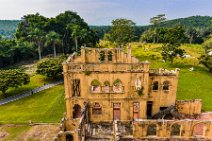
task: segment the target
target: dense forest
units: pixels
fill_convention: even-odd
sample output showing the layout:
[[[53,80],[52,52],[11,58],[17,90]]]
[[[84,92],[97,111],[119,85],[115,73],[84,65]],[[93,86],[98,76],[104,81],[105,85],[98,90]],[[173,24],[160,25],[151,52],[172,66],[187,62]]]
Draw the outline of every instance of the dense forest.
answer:
[[[192,17],[174,19],[172,20],[168,20],[163,22],[156,26],[163,27],[172,27],[177,25],[181,25],[186,28],[195,28],[205,30],[207,30],[211,23],[212,17],[208,16],[190,16]],[[18,25],[21,21],[19,20],[0,20],[0,34],[2,37],[11,38],[15,32],[16,29]],[[103,38],[104,34],[108,32],[110,30],[111,26],[94,26],[90,25],[90,28],[96,31],[99,38]],[[138,25],[136,26],[135,27],[135,34],[137,38],[136,39],[140,38],[139,37],[142,33],[150,28],[154,27],[154,25],[148,25],[144,26]]]
[[[58,53],[68,54],[76,51],[77,53],[82,45],[95,47],[96,43],[98,42],[98,38],[95,32],[89,28],[88,24],[76,13],[71,11],[66,11],[63,13],[59,13],[56,17],[50,18],[45,17],[39,14],[40,13],[24,15],[18,25],[14,33],[14,38],[0,38],[0,68],[8,66],[8,65],[12,65],[21,61],[38,59],[41,60],[43,56],[50,55],[56,57]],[[13,29],[16,27],[14,24]]]
[[[166,20],[164,13],[150,19],[150,25],[146,26],[138,26],[133,21],[126,19],[116,19],[112,21],[112,26],[89,26],[77,13],[70,11],[66,11],[52,18],[48,18],[39,14],[40,13],[24,15],[20,21],[0,21],[0,67],[5,67],[19,62],[25,60],[32,60],[37,59],[41,60],[42,56],[51,55],[56,57],[58,53],[68,54],[77,51],[79,52],[81,46],[86,46],[95,47],[101,38],[109,41],[117,46],[122,46],[127,43],[134,41],[139,41],[149,43],[167,43],[172,44],[172,47],[177,47],[181,43],[195,43],[200,44],[209,38],[212,32],[210,24],[211,24],[212,17],[206,16],[196,16],[172,20]],[[183,55],[183,51],[176,48],[176,54],[179,54]]]

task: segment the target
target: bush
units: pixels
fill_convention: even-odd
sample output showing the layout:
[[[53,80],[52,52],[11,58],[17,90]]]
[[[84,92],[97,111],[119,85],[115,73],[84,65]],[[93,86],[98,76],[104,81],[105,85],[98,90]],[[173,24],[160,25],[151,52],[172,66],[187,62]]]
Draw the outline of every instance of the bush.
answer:
[[[52,77],[53,79],[62,78],[62,62],[65,60],[64,57],[59,57],[61,58],[47,58],[42,60],[38,62],[37,67],[37,71],[36,71],[37,73],[48,77]]]

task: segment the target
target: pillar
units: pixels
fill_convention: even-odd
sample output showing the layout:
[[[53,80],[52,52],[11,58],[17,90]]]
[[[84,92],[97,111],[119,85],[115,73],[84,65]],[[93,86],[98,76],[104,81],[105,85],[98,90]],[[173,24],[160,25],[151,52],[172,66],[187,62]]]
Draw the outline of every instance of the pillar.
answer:
[[[71,111],[70,99],[71,97],[71,88],[69,87],[71,87],[68,71],[68,64],[69,63],[65,62],[61,65],[63,65],[63,69],[64,81],[65,93],[66,107],[67,115],[66,115],[68,119],[70,119],[72,114]]]

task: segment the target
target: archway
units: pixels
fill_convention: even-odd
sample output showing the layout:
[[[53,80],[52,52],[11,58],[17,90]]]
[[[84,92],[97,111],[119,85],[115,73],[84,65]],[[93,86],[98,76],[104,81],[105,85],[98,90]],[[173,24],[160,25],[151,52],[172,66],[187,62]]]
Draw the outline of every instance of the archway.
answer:
[[[172,125],[171,128],[171,136],[181,136],[181,125],[180,125],[176,123]]]
[[[155,81],[153,84],[153,88],[152,89],[156,91],[156,89],[157,91],[159,87],[158,86],[158,81]]]
[[[101,91],[101,83],[97,80],[96,79],[92,81],[91,84],[91,92],[94,93],[100,93]]]
[[[74,141],[73,136],[71,134],[67,134],[66,137],[66,141]]]
[[[77,104],[75,104],[73,108],[73,118],[80,118],[81,116],[81,106]]]
[[[163,84],[163,90],[168,91],[170,88],[169,89],[170,83],[169,81],[164,81]]]
[[[123,92],[123,87],[122,83],[120,79],[116,79],[113,83],[113,92],[119,93]]]
[[[113,61],[113,54],[110,50],[108,53],[108,61]]]
[[[99,55],[99,58],[100,62],[104,62],[105,60],[105,52],[103,51],[101,51]]]
[[[200,137],[204,136],[205,132],[205,123],[198,123],[194,125],[193,130],[193,136]]]
[[[147,136],[157,136],[157,128],[155,124],[150,124],[147,129]]]

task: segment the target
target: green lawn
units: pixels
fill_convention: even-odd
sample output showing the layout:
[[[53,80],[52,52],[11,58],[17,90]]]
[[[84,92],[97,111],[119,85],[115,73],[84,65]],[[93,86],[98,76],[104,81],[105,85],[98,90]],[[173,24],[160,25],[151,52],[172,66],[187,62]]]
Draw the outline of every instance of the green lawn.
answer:
[[[212,74],[210,74],[206,71],[202,69],[195,68],[195,70],[191,72],[186,69],[181,69],[180,73],[179,82],[178,86],[177,99],[202,99],[203,107],[202,105],[202,110],[205,111],[212,111]]]
[[[43,91],[26,98],[4,105],[0,106],[0,123],[28,123],[30,119],[33,122],[60,122],[60,120],[63,116],[63,114],[65,111],[64,89],[64,88],[63,84],[51,88]]]
[[[181,46],[181,48],[185,49],[186,53],[191,55],[196,58],[188,58],[182,59],[178,58],[174,60],[174,64],[170,64],[169,62],[163,63],[159,52],[160,52],[161,48],[161,44],[149,44],[143,45],[140,43],[133,43],[131,44],[132,50],[132,54],[137,57],[141,60],[143,61],[148,60],[150,61],[150,68],[165,68],[169,69],[180,68],[180,74],[178,86],[177,98],[178,100],[193,99],[202,99],[202,105],[203,103],[202,110],[205,111],[212,111],[212,74],[209,73],[206,68],[198,64],[199,62],[197,58],[201,56],[200,55],[204,53],[204,51],[201,45],[190,45],[186,44]],[[194,71],[189,71],[189,67],[194,67]],[[149,48],[146,51],[145,48]]]
[[[15,95],[22,94],[25,92],[30,90],[44,85],[44,83],[47,84],[52,82],[54,81],[56,81],[50,78],[45,77],[45,76],[40,75],[36,74],[38,75],[34,75],[30,77],[30,83],[27,84],[17,88],[10,88],[6,91],[6,95],[9,96]],[[0,99],[1,99],[5,98],[3,94],[2,96],[2,92],[0,90]]]

